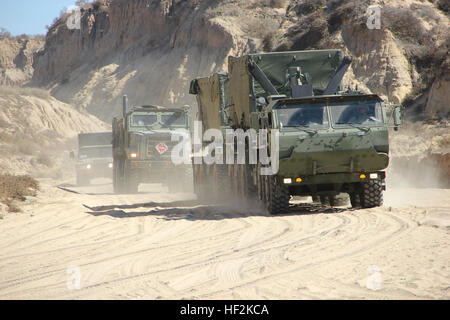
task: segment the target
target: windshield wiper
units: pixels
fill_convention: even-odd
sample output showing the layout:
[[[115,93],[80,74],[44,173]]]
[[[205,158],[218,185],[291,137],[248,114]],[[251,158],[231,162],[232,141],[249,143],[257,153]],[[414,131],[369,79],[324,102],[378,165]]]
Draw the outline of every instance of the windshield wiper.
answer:
[[[162,126],[163,127],[169,127],[169,129],[171,129],[171,125],[182,116],[181,112],[176,112],[170,116],[165,122]]]
[[[369,132],[371,130],[369,126],[369,128],[364,128],[366,127],[359,126],[359,124],[351,122],[338,122],[340,123],[336,123],[334,124],[341,125],[348,125],[354,128],[355,128],[359,129],[365,132]]]
[[[303,131],[309,133],[310,135],[314,135],[318,133],[318,131],[313,129],[308,129],[302,128],[299,126],[283,126],[283,128],[287,127],[291,128],[295,128],[301,131]]]

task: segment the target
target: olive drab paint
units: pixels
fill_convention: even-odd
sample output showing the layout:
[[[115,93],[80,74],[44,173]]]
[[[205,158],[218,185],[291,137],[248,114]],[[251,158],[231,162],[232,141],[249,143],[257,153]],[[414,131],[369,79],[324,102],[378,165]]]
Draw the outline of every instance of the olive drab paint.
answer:
[[[297,195],[319,197],[332,205],[338,193],[349,193],[353,207],[371,207],[382,205],[382,193],[385,188],[385,171],[389,162],[388,117],[385,104],[379,96],[350,89],[343,91],[342,78],[352,62],[352,57],[344,56],[340,49],[249,54],[239,57],[228,57],[228,72],[215,73],[210,76],[191,80],[190,93],[196,96],[198,107],[197,120],[201,122],[205,130],[212,129],[221,130],[223,137],[229,137],[231,132],[267,131],[265,136],[259,135],[256,144],[258,149],[268,153],[269,158],[263,158],[260,151],[255,164],[252,145],[254,141],[247,136],[243,145],[240,139],[224,140],[222,151],[235,160],[222,163],[205,163],[194,155],[194,187],[200,199],[205,191],[223,190],[219,184],[227,185],[232,198],[256,198],[273,214],[288,211],[290,195]],[[394,113],[396,119],[401,119],[398,107]],[[266,172],[270,165],[278,169]],[[197,146],[196,154],[201,154],[201,147]],[[209,143],[202,141],[204,148]],[[242,159],[242,150],[246,151]],[[235,147],[230,151],[229,145]]]

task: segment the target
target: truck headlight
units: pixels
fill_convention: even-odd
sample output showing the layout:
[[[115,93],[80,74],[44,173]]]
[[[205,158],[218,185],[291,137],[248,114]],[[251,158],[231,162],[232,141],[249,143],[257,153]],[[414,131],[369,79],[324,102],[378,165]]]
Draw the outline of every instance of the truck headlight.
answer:
[[[376,173],[372,173],[368,176],[370,176],[370,179],[378,179],[378,174]]]
[[[87,164],[86,167],[87,169],[91,169],[92,168],[91,164]]]
[[[138,158],[137,157],[137,153],[135,152],[130,152],[129,154],[128,152],[128,157],[134,159]]]
[[[284,178],[283,180],[284,184],[291,184],[292,183],[292,179],[290,178]]]
[[[109,168],[113,168],[113,163],[109,163],[108,166]]]

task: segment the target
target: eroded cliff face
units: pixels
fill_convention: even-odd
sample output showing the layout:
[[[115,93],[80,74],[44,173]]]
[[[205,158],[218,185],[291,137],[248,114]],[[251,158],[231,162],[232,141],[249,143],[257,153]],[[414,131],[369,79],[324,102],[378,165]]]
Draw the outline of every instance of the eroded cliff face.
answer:
[[[433,67],[448,54],[448,16],[433,3],[413,0],[403,1],[376,1],[274,0],[223,1],[203,0],[184,1],[180,0],[110,0],[88,5],[82,8],[81,30],[69,30],[66,25],[67,15],[49,29],[44,50],[35,57],[33,84],[50,88],[55,97],[87,110],[107,121],[120,113],[121,94],[128,94],[132,104],[195,105],[193,97],[188,94],[189,83],[192,78],[227,69],[227,57],[249,52],[325,48],[341,48],[355,59],[345,79],[346,84],[358,85],[360,89],[374,92],[394,102],[401,102],[420,93],[434,81],[439,81],[425,100],[427,110],[434,110],[439,103],[440,91],[448,92],[448,83],[433,75]],[[369,30],[365,25],[367,17],[365,10],[370,3],[382,6],[381,30]],[[426,49],[431,47],[441,54],[434,57]]]
[[[244,52],[247,48],[246,40],[231,33],[219,22],[205,18],[205,12],[209,7],[211,1],[152,1],[113,1],[106,6],[87,9],[82,14],[81,30],[68,30],[63,20],[52,28],[47,36],[46,49],[37,56],[34,84],[52,87],[52,94],[61,99],[84,108],[103,119],[109,120],[114,115],[120,112],[120,98],[122,94],[128,94],[132,104],[150,104],[171,105],[194,101],[187,94],[190,78],[207,74],[225,68],[226,59],[229,54],[238,54]]]
[[[13,38],[0,39],[0,85],[15,86],[24,84],[31,79],[34,71],[33,68],[33,63],[34,55],[37,51],[41,50],[44,44],[44,41],[40,40]]]

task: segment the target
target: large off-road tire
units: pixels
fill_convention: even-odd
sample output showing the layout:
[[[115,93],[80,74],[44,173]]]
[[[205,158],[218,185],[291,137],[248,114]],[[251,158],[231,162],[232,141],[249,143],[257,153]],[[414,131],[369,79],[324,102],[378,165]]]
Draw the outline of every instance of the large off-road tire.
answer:
[[[289,204],[290,196],[288,188],[279,184],[273,176],[265,176],[264,180],[266,184],[266,207],[269,213],[273,215],[287,213],[289,209]]]
[[[123,169],[124,162],[120,160],[114,160],[113,163],[113,185],[114,193],[116,194],[120,194],[124,193],[123,174],[124,167]]]
[[[362,208],[369,208],[382,206],[383,202],[383,188],[381,180],[370,180],[370,181],[362,183],[362,187],[360,195],[360,203]]]
[[[325,206],[330,205],[329,196],[321,195],[319,196],[320,202],[321,204]]]
[[[119,194],[134,194],[138,193],[138,186],[139,184],[137,178],[128,170],[126,162],[122,159],[123,160],[114,160],[113,169],[114,167],[113,177],[113,181],[114,193]]]
[[[359,192],[353,192],[349,194],[350,197],[350,201],[353,208],[357,208],[361,207],[360,194]]]

